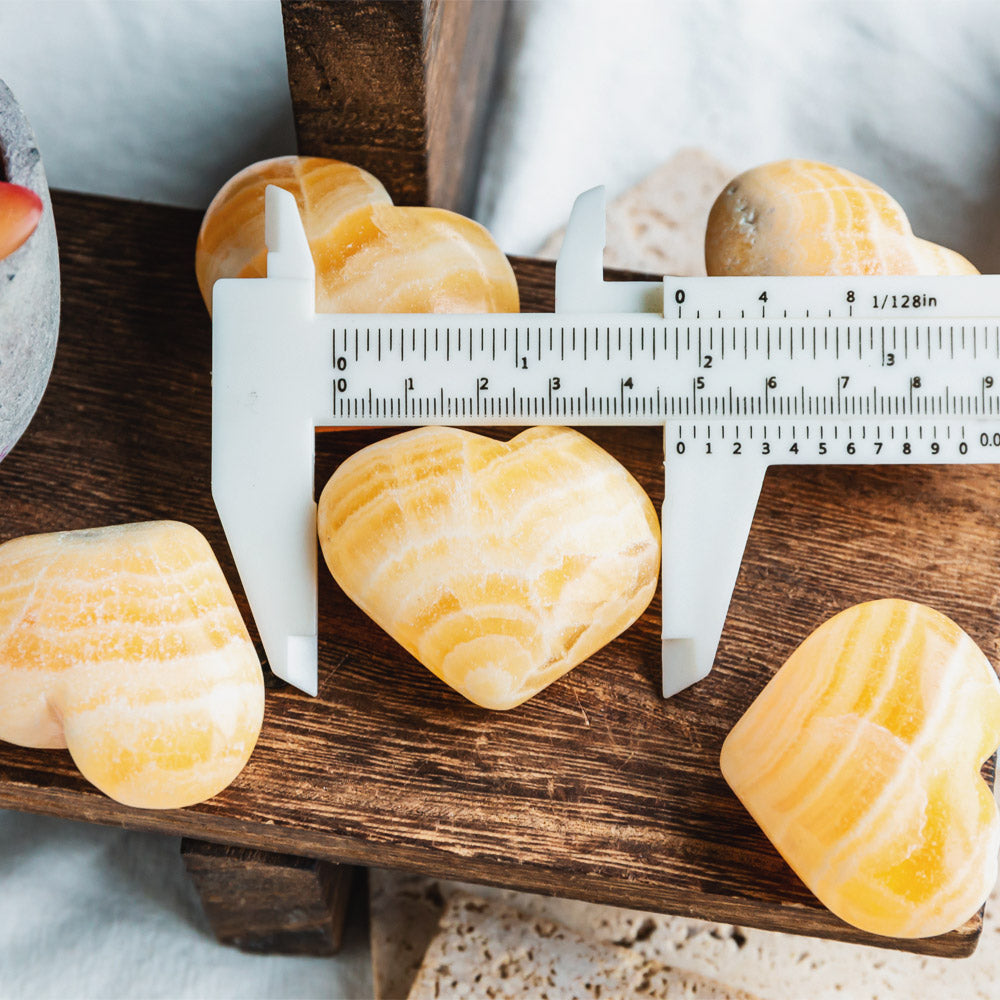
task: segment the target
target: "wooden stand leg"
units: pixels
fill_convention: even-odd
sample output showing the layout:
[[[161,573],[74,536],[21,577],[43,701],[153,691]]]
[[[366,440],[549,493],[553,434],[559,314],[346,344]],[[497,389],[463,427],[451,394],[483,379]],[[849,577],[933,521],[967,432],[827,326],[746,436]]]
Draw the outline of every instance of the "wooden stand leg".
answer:
[[[184,863],[199,893],[208,920],[219,942],[250,952],[307,955],[332,955],[340,946],[352,872],[352,867],[269,852],[223,846],[186,838],[180,846]]]
[[[288,75],[299,154],[340,158],[374,173],[398,205],[432,205],[469,214],[472,210],[505,10],[502,0],[379,0],[283,0],[282,7]]]

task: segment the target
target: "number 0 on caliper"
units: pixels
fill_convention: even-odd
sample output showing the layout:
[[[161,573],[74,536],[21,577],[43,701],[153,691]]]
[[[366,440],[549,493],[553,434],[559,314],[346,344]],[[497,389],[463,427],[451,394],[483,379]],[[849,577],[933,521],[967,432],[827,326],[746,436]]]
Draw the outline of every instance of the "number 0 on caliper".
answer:
[[[767,465],[1000,462],[1000,276],[913,278],[666,278],[661,282],[603,282],[604,194],[598,187],[577,199],[556,270],[556,313],[459,316],[315,314],[313,264],[293,195],[271,186],[266,197],[267,278],[220,280],[213,290],[213,494],[272,669],[279,676],[312,695],[317,692],[317,629],[314,431],[325,426],[592,424],[664,426],[665,499],[662,516],[663,693],[667,698],[710,673]]]

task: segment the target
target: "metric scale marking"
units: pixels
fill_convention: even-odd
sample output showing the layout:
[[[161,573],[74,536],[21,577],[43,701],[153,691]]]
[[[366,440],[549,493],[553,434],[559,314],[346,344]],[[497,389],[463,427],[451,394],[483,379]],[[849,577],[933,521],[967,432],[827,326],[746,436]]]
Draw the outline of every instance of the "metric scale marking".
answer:
[[[768,464],[876,464],[1000,462],[1000,277],[872,278],[667,278],[660,282],[603,282],[604,202],[601,188],[578,198],[556,269],[556,313],[465,316],[316,315],[314,308],[314,268],[293,198],[284,191],[267,189],[268,278],[218,281],[213,312],[213,493],[273,671],[305,691],[316,693],[317,649],[314,429],[321,426],[516,425],[537,423],[663,425],[666,484],[663,512],[663,692],[668,697],[707,675],[713,662]]]

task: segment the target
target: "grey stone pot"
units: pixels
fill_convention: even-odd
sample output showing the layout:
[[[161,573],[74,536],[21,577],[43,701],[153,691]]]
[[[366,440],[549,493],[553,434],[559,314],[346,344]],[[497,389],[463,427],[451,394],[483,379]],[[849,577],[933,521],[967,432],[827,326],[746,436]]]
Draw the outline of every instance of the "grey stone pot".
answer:
[[[35,231],[19,249],[0,261],[0,460],[4,457],[18,440],[36,411],[49,378],[57,343],[60,303],[59,260],[52,206],[39,151],[29,124],[7,86],[0,79],[0,179],[29,188],[42,199],[43,213]]]

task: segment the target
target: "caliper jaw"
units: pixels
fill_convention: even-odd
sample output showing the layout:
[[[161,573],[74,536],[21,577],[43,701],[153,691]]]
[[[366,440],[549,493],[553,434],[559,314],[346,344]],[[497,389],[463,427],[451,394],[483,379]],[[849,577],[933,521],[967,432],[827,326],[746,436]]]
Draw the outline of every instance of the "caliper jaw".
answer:
[[[330,365],[315,315],[314,266],[293,195],[271,185],[266,192],[267,278],[218,280],[213,291],[212,493],[273,673],[311,695],[316,695],[318,662],[316,505],[314,500],[315,416],[323,410],[323,386],[316,373]]]
[[[670,697],[707,676],[713,666],[767,466],[748,457],[745,463],[712,463],[687,455],[683,461],[671,461],[670,455],[677,445],[664,426],[665,482],[662,516],[662,685],[664,697]],[[605,188],[599,186],[580,195],[573,206],[556,269],[556,313],[566,313],[603,313],[654,313],[664,315],[664,282],[605,282],[603,274],[603,254],[606,238]]]
[[[665,430],[665,487],[662,520],[662,675],[663,695],[666,699],[706,677],[712,669],[756,509],[767,466],[750,458],[740,463],[714,462],[693,456],[672,463],[669,455],[678,442],[669,425]]]
[[[315,427],[330,423],[332,399],[332,317],[315,314],[315,268],[293,195],[272,185],[266,191],[267,278],[219,280],[214,287],[212,492],[273,673],[311,695],[318,693],[316,504],[314,498]],[[714,659],[765,471],[764,465],[720,463],[715,466],[691,456],[671,464],[668,441],[663,519],[663,693],[668,697],[707,675]],[[603,188],[595,188],[577,198],[556,269],[556,312],[581,315],[592,323],[596,315],[663,313],[663,282],[604,282],[605,205]]]

